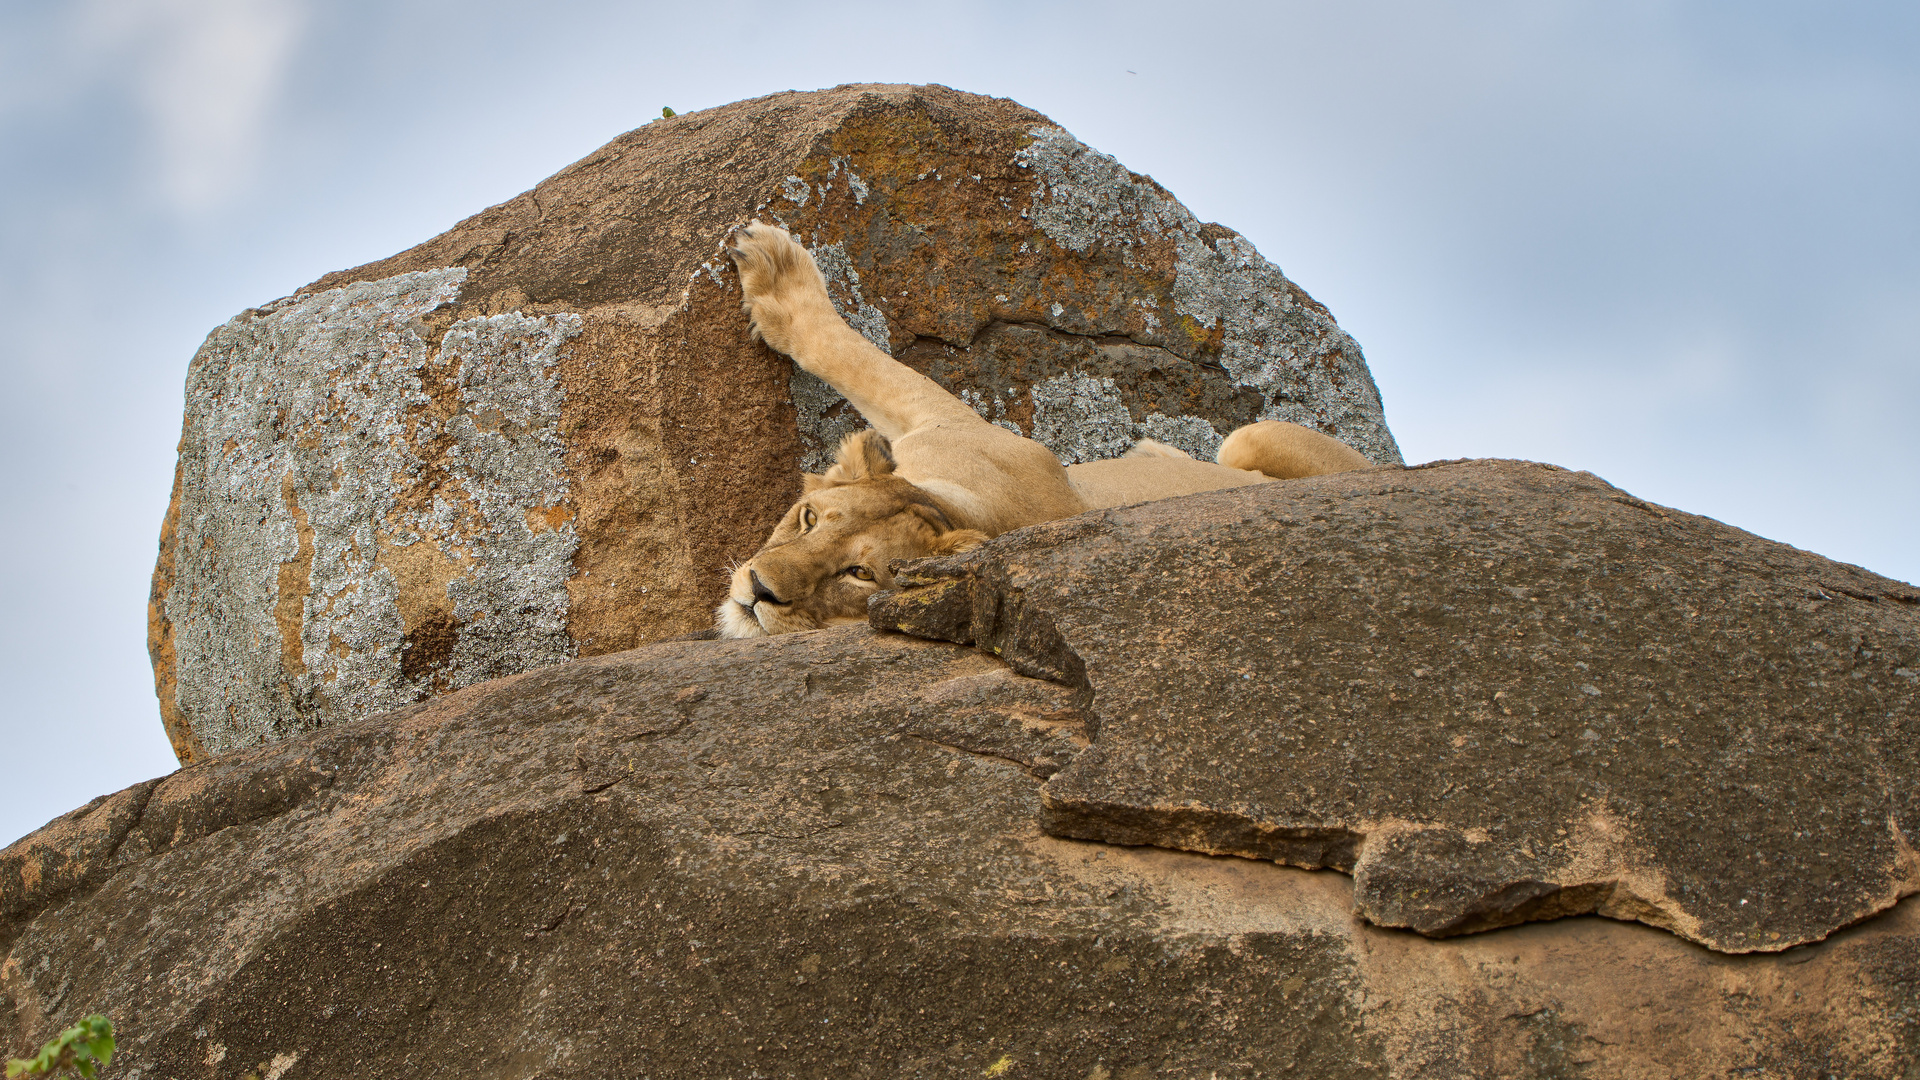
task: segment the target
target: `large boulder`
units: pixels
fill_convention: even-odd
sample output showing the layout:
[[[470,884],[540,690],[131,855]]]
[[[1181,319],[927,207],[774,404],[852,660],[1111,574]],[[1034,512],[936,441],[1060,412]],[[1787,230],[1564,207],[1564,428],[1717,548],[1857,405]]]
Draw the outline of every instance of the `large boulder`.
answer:
[[[1913,905],[1783,955],[1730,958],[1646,927],[1588,917],[1436,941],[1352,919],[1349,879],[1252,860],[1058,838],[1042,831],[1042,778],[1086,739],[1094,713],[1074,688],[1022,676],[975,649],[854,628],[742,642],[662,644],[470,687],[418,707],[220,756],[86,807],[0,853],[0,1050],[19,1054],[76,1016],[102,1010],[120,1029],[119,1075],[163,1078],[480,1076],[501,1078],[922,1076],[1153,1077],[1817,1076],[1900,1077],[1920,1057],[1911,1018],[1920,1007],[1920,920]]]
[[[1400,460],[1359,349],[1324,310],[1231,230],[1198,222],[1165,191],[1015,103],[935,87],[851,86],[817,93],[787,93],[652,123],[621,137],[526,193],[392,258],[324,277],[296,295],[243,313],[213,332],[190,366],[179,463],[150,600],[150,641],[163,720],[183,763],[561,660],[619,650],[703,628],[723,594],[727,562],[749,553],[856,416],[825,386],[748,339],[723,237],[754,215],[787,225],[812,248],[845,315],[866,334],[1000,422],[1045,441],[1070,462],[1114,455],[1143,434],[1209,454],[1225,430],[1262,416],[1294,420],[1334,433],[1382,464]]]
[[[1916,596],[1913,588],[1633,498],[1588,476],[1528,464],[1483,462],[1295,481],[1114,510],[1009,534],[966,556],[918,566],[917,585],[875,605],[874,620],[975,646],[859,627],[744,641],[665,643],[480,684],[401,710],[222,755],[87,805],[0,853],[0,1050],[21,1053],[77,1015],[103,1010],[119,1023],[125,1076],[181,1078],[463,1075],[522,1078],[829,1076],[1253,1077],[1911,1077],[1920,1061],[1920,921],[1914,891]]]
[[[1126,507],[1017,531],[971,553],[922,564],[872,605],[875,625],[987,647],[1019,671],[1077,685],[1088,698],[1095,745],[1042,788],[1043,822],[1056,835],[1232,854],[1353,874],[1355,912],[1373,923],[1444,935],[1589,912],[1650,923],[1722,952],[1776,951],[1822,939],[1920,889],[1920,589],[1695,516],[1643,502],[1590,475],[1527,462],[1481,461],[1348,473]]]

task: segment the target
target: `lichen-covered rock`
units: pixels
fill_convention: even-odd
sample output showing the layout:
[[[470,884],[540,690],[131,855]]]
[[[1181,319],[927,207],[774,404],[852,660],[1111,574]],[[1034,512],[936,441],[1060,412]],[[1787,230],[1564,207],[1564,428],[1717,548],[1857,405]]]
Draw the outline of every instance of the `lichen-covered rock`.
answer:
[[[1266,416],[1329,430],[1381,463],[1400,460],[1359,350],[1323,310],[1231,230],[1199,223],[1163,190],[1016,104],[935,87],[853,86],[815,93],[786,93],[662,121],[627,134],[524,194],[394,258],[324,277],[294,297],[243,313],[211,335],[190,369],[181,455],[150,601],[150,640],[163,719],[183,762],[502,675],[702,629],[724,593],[727,562],[751,552],[799,489],[799,467],[817,468],[858,417],[829,388],[747,339],[736,280],[720,246],[731,228],[755,215],[787,225],[812,248],[844,313],[863,333],[961,395],[989,418],[1045,441],[1070,462],[1113,455],[1144,434],[1209,456],[1225,431]]]
[[[1373,923],[1443,936],[1587,912],[1650,923],[1723,953],[1775,951],[1821,940],[1920,889],[1920,590],[1702,518],[1642,502],[1590,475],[1530,463],[1484,461],[1346,473],[1121,508],[1015,531],[967,554],[920,564],[872,606],[874,625],[981,645],[1022,671],[1083,688],[1093,745],[1042,788],[1045,826],[1055,835],[1238,855],[1353,874],[1355,912]]]
[[[1091,705],[1073,688],[1025,677],[974,649],[855,627],[746,641],[662,644],[481,684],[402,710],[223,755],[83,808],[0,853],[0,1055],[24,1053],[77,1016],[104,1011],[119,1029],[114,1075],[172,1079],[466,1076],[591,1080],[609,1077],[1262,1077],[1840,1077],[1904,1080],[1920,1058],[1920,914],[1911,900],[1875,920],[1781,955],[1726,957],[1644,927],[1586,917],[1437,941],[1351,919],[1349,879],[1245,859],[1055,838],[1037,828],[1043,777],[1086,742]]]

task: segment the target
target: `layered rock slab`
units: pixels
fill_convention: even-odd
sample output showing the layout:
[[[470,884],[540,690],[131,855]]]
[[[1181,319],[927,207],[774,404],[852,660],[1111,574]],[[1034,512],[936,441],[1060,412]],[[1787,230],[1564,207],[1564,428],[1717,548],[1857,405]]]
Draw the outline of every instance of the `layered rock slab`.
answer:
[[[1902,1076],[1920,1056],[1910,1018],[1920,1010],[1920,929],[1912,905],[1784,956],[1724,957],[1644,927],[1583,918],[1437,942],[1351,920],[1348,879],[1247,860],[1052,838],[1035,828],[1042,776],[1088,737],[1084,692],[1022,675],[974,649],[854,628],[743,642],[659,645],[478,685],[412,708],[221,756],[83,807],[0,854],[0,1051],[20,1054],[79,1014],[107,1012],[120,1030],[119,1075],[188,1078],[462,1075],[505,1078],[878,1076],[977,1077],[999,1064],[1005,1074],[1061,1077]]]
[[[973,552],[910,569],[906,590],[874,601],[873,624],[986,647],[1021,671],[1081,687],[1090,697],[1093,746],[1042,788],[1045,828],[1055,835],[1245,856],[1353,874],[1355,912],[1372,922],[1441,936],[1585,912],[1648,922],[1722,952],[1772,951],[1819,940],[1920,890],[1920,704],[1920,593],[1911,586],[1632,497],[1590,475],[1530,463],[1485,461],[1364,471],[1121,508],[1008,534]]]
[[[179,463],[149,604],[150,643],[163,719],[183,763],[576,656],[598,655],[707,627],[732,560],[750,553],[857,417],[829,388],[747,339],[737,280],[720,247],[730,229],[755,216],[787,225],[814,250],[842,312],[865,334],[1001,423],[1043,440],[1070,462],[1115,455],[1143,434],[1207,455],[1231,427],[1269,415],[1327,429],[1382,463],[1400,460],[1359,349],[1326,312],[1232,230],[1198,222],[1165,191],[1017,104],[937,87],[855,86],[763,98],[656,122],[622,136],[529,191],[395,257],[323,277],[295,296],[243,313],[212,333],[190,367]]]

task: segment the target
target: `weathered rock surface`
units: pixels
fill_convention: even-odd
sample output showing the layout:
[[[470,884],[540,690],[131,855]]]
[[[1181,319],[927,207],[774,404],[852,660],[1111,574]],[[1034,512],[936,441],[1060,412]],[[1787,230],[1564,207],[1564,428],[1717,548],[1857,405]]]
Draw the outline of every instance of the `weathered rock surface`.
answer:
[[[1440,936],[1589,911],[1654,924],[1722,952],[1774,951],[1819,940],[1920,890],[1920,590],[1702,518],[1639,501],[1590,475],[1530,463],[1482,461],[1342,474],[1121,508],[1012,533],[966,555],[921,564],[873,606],[873,624],[986,647],[1019,670],[1083,688],[1094,745],[1042,788],[1044,826],[1054,835],[1240,855],[1354,875],[1354,911],[1371,922]]]
[[[1037,828],[1045,775],[1102,720],[1091,757],[1131,746],[1127,718],[1109,713],[1106,655],[1088,651],[1094,695],[1020,675],[975,649],[855,628],[743,642],[664,644],[477,685],[409,709],[230,753],[87,806],[0,853],[0,1050],[19,1054],[75,1016],[104,1010],[120,1027],[116,1075],[139,1079],[465,1076],[511,1078],[977,1077],[1005,1058],[1011,1077],[1904,1077],[1920,1057],[1920,926],[1913,903],[1784,955],[1723,956],[1640,925],[1578,918],[1438,941],[1353,920],[1349,879],[1244,859],[1053,838]],[[1355,585],[1383,598],[1374,629],[1391,626],[1383,578],[1407,573],[1398,563]],[[1539,594],[1542,634],[1576,614]],[[1087,525],[1089,536],[1126,527],[1128,510]],[[1358,753],[1355,770],[1386,760],[1379,746]],[[1821,577],[1834,584],[1869,594],[1862,577]],[[1392,785],[1379,770],[1359,773],[1373,789]],[[1438,471],[1396,481],[1441,486]],[[1174,722],[1168,740],[1205,734]],[[1444,771],[1444,758],[1405,758]]]
[[[166,516],[150,605],[150,641],[163,717],[182,761],[405,705],[428,695],[571,658],[611,652],[705,627],[723,594],[727,561],[751,552],[799,489],[799,476],[858,421],[828,388],[747,339],[735,277],[720,248],[729,229],[755,214],[788,225],[815,250],[843,310],[862,331],[1000,421],[1047,442],[1070,461],[1114,455],[1142,434],[1208,453],[1227,429],[1266,416],[1328,429],[1382,463],[1400,460],[1359,349],[1324,310],[1229,229],[1198,222],[1166,192],[1017,104],[933,87],[853,86],[778,95],[653,123],[621,137],[528,192],[396,257],[324,277],[297,295],[242,314],[213,332],[192,364],[174,500]]]

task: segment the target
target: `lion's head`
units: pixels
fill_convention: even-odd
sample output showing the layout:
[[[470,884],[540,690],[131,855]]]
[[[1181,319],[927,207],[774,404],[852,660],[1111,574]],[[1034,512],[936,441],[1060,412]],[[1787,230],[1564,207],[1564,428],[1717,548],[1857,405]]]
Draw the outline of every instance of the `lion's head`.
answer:
[[[728,599],[716,609],[718,636],[735,638],[784,633],[866,621],[868,597],[892,586],[891,562],[964,551],[987,540],[985,533],[958,527],[928,493],[894,474],[895,464],[888,441],[873,430],[864,430],[845,437],[829,472],[805,476],[805,494],[784,516],[760,551],[733,571]]]

